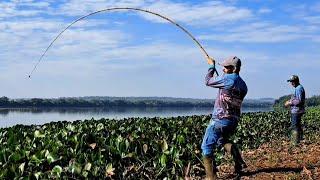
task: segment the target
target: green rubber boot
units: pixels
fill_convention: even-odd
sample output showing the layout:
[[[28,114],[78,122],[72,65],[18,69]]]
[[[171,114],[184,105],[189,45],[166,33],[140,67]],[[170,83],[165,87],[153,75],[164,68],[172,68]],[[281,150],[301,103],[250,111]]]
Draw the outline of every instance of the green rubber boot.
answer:
[[[291,143],[293,146],[297,146],[300,142],[300,135],[298,131],[296,130],[292,130],[291,135]]]
[[[240,152],[235,144],[228,143],[224,145],[225,150],[231,154],[235,163],[234,170],[235,168],[235,173],[238,175],[240,175],[242,171],[243,168],[247,168],[247,166],[242,157],[241,156]]]
[[[218,179],[217,176],[216,171],[217,173],[217,171],[216,167],[215,162],[212,157],[206,157],[206,155],[203,159],[206,175],[206,180],[214,180]]]

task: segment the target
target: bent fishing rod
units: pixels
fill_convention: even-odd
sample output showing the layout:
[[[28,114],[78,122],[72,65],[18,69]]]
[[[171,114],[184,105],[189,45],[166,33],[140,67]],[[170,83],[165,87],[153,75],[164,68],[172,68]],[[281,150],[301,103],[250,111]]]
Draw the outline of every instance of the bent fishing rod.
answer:
[[[210,57],[206,51],[196,38],[186,29],[174,21],[167,17],[158,13],[143,9],[138,8],[124,7],[116,7],[112,8],[109,8],[96,11],[81,17],[77,19],[70,24],[57,35],[52,41],[42,54],[33,68],[29,75],[29,77],[30,79],[32,75],[35,70],[40,63],[47,52],[58,38],[68,29],[73,25],[79,21],[80,21],[88,17],[102,12],[113,11],[123,10],[130,11],[137,11],[146,13],[154,15],[159,17],[169,22],[177,27],[187,34],[199,47],[207,59],[211,59],[215,64],[215,61],[211,58]],[[219,75],[216,69],[215,72],[218,76],[220,76]]]

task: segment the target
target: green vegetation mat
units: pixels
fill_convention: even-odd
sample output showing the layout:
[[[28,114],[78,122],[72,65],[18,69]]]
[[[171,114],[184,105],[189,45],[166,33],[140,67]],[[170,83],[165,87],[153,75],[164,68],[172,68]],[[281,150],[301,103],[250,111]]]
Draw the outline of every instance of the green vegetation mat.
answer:
[[[121,120],[90,120],[70,122],[54,122],[39,126],[27,126],[17,125],[13,127],[0,129],[0,178],[10,179],[23,177],[34,179],[60,178],[65,179],[103,178],[122,179],[160,179],[169,178],[178,179],[184,177],[185,170],[201,163],[201,153],[200,146],[205,128],[210,120],[210,116],[190,116],[188,117],[164,118],[132,118]],[[233,140],[239,143],[242,149],[256,148],[263,143],[282,139],[288,137],[290,122],[288,112],[280,111],[278,112],[267,112],[247,113],[243,115]],[[320,134],[320,107],[309,108],[303,118],[305,140],[311,140]],[[190,174],[196,175],[202,175],[203,171],[193,167]],[[223,154],[220,150],[216,157],[217,161],[221,160]]]

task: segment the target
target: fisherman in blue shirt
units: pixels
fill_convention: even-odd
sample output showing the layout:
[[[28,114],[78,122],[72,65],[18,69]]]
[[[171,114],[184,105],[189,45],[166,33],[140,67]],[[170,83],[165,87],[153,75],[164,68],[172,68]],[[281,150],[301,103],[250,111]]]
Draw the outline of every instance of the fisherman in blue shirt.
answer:
[[[285,106],[287,107],[291,107],[291,141],[293,145],[295,145],[299,144],[300,140],[302,140],[303,132],[301,121],[302,116],[305,112],[305,91],[303,87],[300,83],[299,81],[299,77],[296,75],[292,75],[290,79],[286,82],[290,82],[293,87],[294,87],[294,91],[292,95],[291,94],[291,99],[285,102]]]
[[[242,168],[247,167],[241,156],[240,152],[235,144],[230,141],[229,137],[234,134],[240,118],[242,102],[247,93],[247,85],[239,75],[241,64],[240,58],[233,56],[223,61],[220,65],[224,67],[223,71],[224,73],[223,77],[216,78],[214,72],[216,72],[214,60],[208,57],[208,63],[210,67],[206,76],[205,81],[206,86],[212,87],[218,89],[218,94],[215,100],[211,121],[206,130],[201,146],[206,174],[206,179],[212,180],[217,178],[217,169],[214,160],[214,148],[224,147],[227,152],[231,153],[232,157],[235,162],[235,172],[238,176],[241,172]]]

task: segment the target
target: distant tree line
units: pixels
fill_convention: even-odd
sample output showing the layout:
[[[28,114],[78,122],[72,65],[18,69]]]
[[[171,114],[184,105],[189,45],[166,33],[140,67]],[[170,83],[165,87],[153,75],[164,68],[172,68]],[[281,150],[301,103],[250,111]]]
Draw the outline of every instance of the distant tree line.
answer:
[[[276,109],[282,109],[286,108],[284,106],[285,101],[289,100],[291,97],[291,95],[286,95],[279,98],[280,99],[275,100],[274,106],[272,106]],[[320,106],[320,96],[313,96],[309,98],[306,98],[306,106],[309,107],[316,106]]]
[[[0,97],[0,107],[5,108],[14,108],[37,107],[213,107],[214,103],[214,100],[206,99],[176,98],[166,97],[81,97],[63,98],[41,99],[43,98],[20,99],[10,99],[7,97]],[[245,100],[243,107],[271,107],[274,103],[269,99],[267,100]]]

